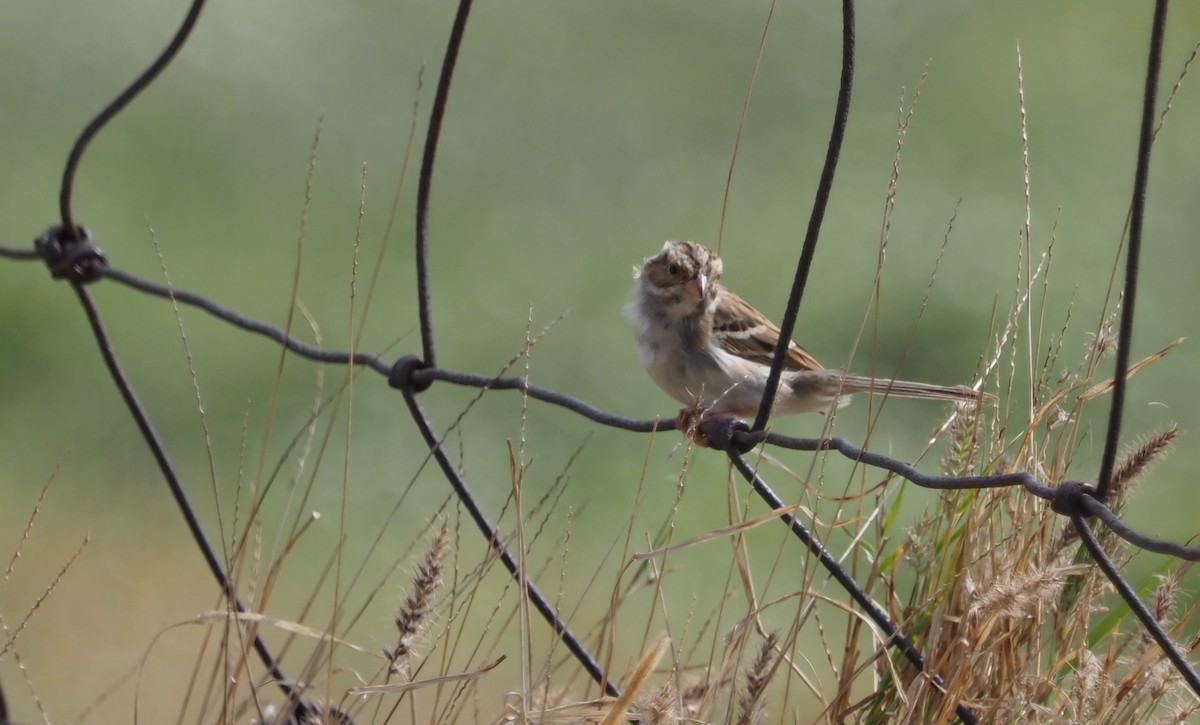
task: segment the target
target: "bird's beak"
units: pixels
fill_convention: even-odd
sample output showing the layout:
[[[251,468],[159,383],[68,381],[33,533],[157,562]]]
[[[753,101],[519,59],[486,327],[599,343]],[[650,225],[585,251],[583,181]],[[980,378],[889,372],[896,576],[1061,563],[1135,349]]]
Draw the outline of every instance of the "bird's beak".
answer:
[[[704,298],[708,284],[706,275],[701,274],[695,278],[686,282],[684,288],[693,294],[698,298]]]

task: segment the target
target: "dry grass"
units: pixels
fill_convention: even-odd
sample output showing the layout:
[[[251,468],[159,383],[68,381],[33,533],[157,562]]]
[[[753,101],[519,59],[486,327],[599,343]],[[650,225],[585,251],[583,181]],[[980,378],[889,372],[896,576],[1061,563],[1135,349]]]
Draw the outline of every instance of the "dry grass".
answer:
[[[780,481],[792,476],[812,484],[789,510],[809,522],[922,651],[927,673],[916,672],[811,565],[811,557],[730,480],[730,521],[704,534],[675,535],[689,484],[710,484],[698,458],[720,454],[693,450],[672,435],[648,447],[647,471],[676,472],[675,506],[656,513],[634,509],[608,542],[617,565],[595,564],[588,551],[570,553],[572,518],[558,503],[568,471],[559,471],[536,500],[520,501],[519,492],[534,485],[520,454],[512,453],[513,495],[505,514],[507,542],[524,541],[522,569],[544,588],[581,558],[595,568],[592,593],[561,592],[556,606],[622,687],[622,699],[605,697],[537,620],[525,621],[519,589],[480,544],[459,510],[443,505],[372,585],[362,578],[365,564],[342,563],[340,610],[317,606],[340,552],[318,567],[308,602],[289,602],[293,619],[214,612],[181,626],[201,627],[211,635],[197,654],[191,690],[180,696],[179,721],[285,723],[294,713],[248,655],[251,634],[269,629],[285,670],[299,678],[311,703],[324,703],[305,723],[464,722],[594,723],[795,722],[933,723],[954,721],[954,706],[965,703],[985,722],[1188,722],[1200,707],[1153,642],[1123,607],[1047,503],[1018,490],[914,492],[882,475],[853,470],[836,496],[828,495],[837,461],[818,454],[808,474],[796,474],[767,455],[759,462],[764,476]],[[1050,484],[1065,480],[1081,434],[1071,429],[1106,388],[1094,373],[1104,349],[1097,338],[1082,361],[1044,360],[1032,406],[1019,426],[1017,407],[956,405],[936,435],[942,473],[959,477],[1026,468]],[[273,608],[271,592],[311,521],[297,516],[269,547],[271,525],[255,512],[231,547],[246,560],[234,568],[261,613]],[[1180,638],[1194,629],[1194,608],[1178,590],[1189,565],[1171,562],[1143,589],[1153,611],[1189,654],[1200,640]],[[1174,427],[1147,435],[1120,459],[1112,504],[1117,510],[1179,435]],[[726,580],[716,598],[680,598],[679,589],[695,590],[695,553],[700,553],[705,578]],[[363,626],[363,612],[394,598],[392,633]],[[929,510],[904,525],[901,493],[922,497]],[[1003,360],[1022,328],[1004,325],[990,359]],[[1107,549],[1122,566],[1135,554],[1118,538],[1101,534]],[[653,462],[664,441],[671,449],[664,461]],[[659,533],[640,544],[641,532],[657,528]],[[590,624],[574,613],[600,612]],[[366,558],[378,561],[384,550],[372,547]],[[582,606],[599,594],[605,606]],[[1064,412],[1046,416],[1050,401]]]
[[[464,560],[462,550],[474,548],[459,513],[447,509],[412,552],[413,573],[396,610],[394,642],[375,655],[372,648],[296,624],[273,623],[318,642],[304,667],[310,691],[329,704],[328,722],[484,722],[579,723],[803,722],[930,723],[954,721],[954,707],[965,704],[984,722],[1185,722],[1200,708],[1158,649],[1122,605],[1047,503],[1016,489],[916,493],[905,484],[868,471],[851,472],[836,496],[828,494],[837,462],[818,454],[806,474],[795,474],[769,455],[759,462],[765,477],[809,482],[803,500],[789,507],[843,552],[844,564],[919,647],[927,662],[926,672],[916,672],[812,566],[793,567],[800,545],[738,493],[742,482],[730,479],[730,521],[706,533],[677,538],[676,527],[689,484],[703,485],[699,458],[716,454],[692,449],[671,436],[660,472],[675,471],[675,505],[656,514],[635,508],[606,544],[619,564],[594,564],[593,593],[562,593],[558,608],[622,687],[622,698],[604,697],[563,648],[548,639],[493,556]],[[983,366],[1000,401],[981,409],[959,403],[933,436],[943,473],[957,477],[1029,469],[1048,485],[1066,481],[1082,436],[1078,423],[1111,386],[1099,373],[1106,335],[1096,335],[1081,361],[1059,359],[1064,346],[1039,340],[1029,348],[1052,352],[1026,365],[1008,364],[1029,331],[1025,311],[1036,298],[1034,281],[1048,272],[1044,261],[1026,278]],[[532,504],[522,498],[531,488],[523,424],[520,448],[510,447],[511,505],[506,508],[507,542],[523,542],[521,571],[543,585],[570,569],[571,516],[557,507],[565,470]],[[1179,434],[1174,427],[1146,437],[1121,458],[1112,504],[1117,510]],[[1180,603],[1179,580],[1190,566],[1171,562],[1146,594],[1152,608],[1174,637],[1183,637],[1195,610]],[[252,704],[272,693],[241,678],[238,685],[205,685],[210,697],[200,719],[223,721],[214,705],[223,699],[234,704],[224,711],[273,723],[284,719]],[[716,599],[684,601],[677,592],[692,585],[695,552],[703,555],[705,577],[726,579]],[[910,492],[928,502],[928,511],[903,526],[902,502]],[[1101,533],[1106,549],[1123,566],[1136,553],[1118,539]],[[608,604],[589,626],[576,615],[601,591]],[[231,648],[245,638],[227,630],[222,639]],[[661,442],[651,439],[647,460],[651,464]],[[1021,367],[1035,372],[1027,382],[1018,382]],[[638,545],[641,530],[660,532]],[[1031,402],[1027,408],[1010,402],[1015,395]],[[520,357],[528,370],[531,343]],[[1197,640],[1180,643],[1191,653]],[[360,681],[343,685],[348,672]]]
[[[842,467],[831,455],[761,453],[758,463],[764,478],[803,483],[788,509],[812,528],[926,657],[925,672],[913,669],[814,564],[806,549],[744,494],[744,481],[727,478],[728,520],[704,533],[676,531],[692,484],[712,498],[712,468],[674,435],[650,437],[630,512],[602,540],[571,550],[575,514],[559,504],[574,456],[549,478],[536,478],[527,459],[527,422],[538,411],[522,405],[519,445],[509,445],[508,475],[480,474],[512,484],[500,531],[520,561],[520,575],[552,592],[555,606],[624,691],[620,698],[607,697],[530,611],[528,599],[449,498],[425,517],[426,527],[398,536],[392,525],[421,472],[415,473],[373,531],[354,531],[343,518],[338,531],[372,542],[355,562],[342,543],[323,561],[304,561],[308,598],[279,602],[280,582],[313,521],[305,513],[318,471],[354,388],[353,372],[331,396],[318,377],[311,420],[288,445],[293,478],[268,471],[264,454],[248,488],[224,506],[228,522],[227,563],[253,612],[217,611],[176,626],[202,629],[189,689],[179,694],[177,722],[293,723],[295,703],[285,702],[249,650],[254,635],[267,632],[281,663],[317,707],[306,723],[601,723],[790,722],[936,723],[952,721],[958,704],[969,706],[984,723],[1186,723],[1200,705],[1047,504],[1018,489],[919,492],[879,471]],[[929,439],[947,476],[969,476],[1024,469],[1051,486],[1067,481],[1084,437],[1081,420],[1112,387],[1099,371],[1112,344],[1115,309],[1101,309],[1091,343],[1080,360],[1063,357],[1069,311],[1055,339],[1043,338],[1053,242],[1036,255],[1027,207],[1011,306],[996,327],[978,377],[999,401],[980,409],[959,403]],[[1194,606],[1180,597],[1179,582],[1191,565],[1168,561],[1145,593],[1155,613],[1188,654],[1196,650]],[[1150,433],[1120,460],[1109,504],[1118,511],[1153,464],[1167,454],[1178,430]],[[911,105],[903,110],[879,245],[881,276],[905,132],[913,116]],[[644,508],[651,482],[669,474],[676,484],[672,506]],[[485,392],[479,391],[442,435],[445,448],[466,447],[461,427]],[[873,399],[866,429],[838,434],[867,442],[886,419]],[[135,681],[154,678],[147,656],[97,701]],[[1104,546],[1121,566],[1137,553],[1115,536],[1100,533]],[[527,335],[525,348],[500,371],[523,362],[527,376],[538,335]],[[8,652],[28,617],[15,624],[0,619]],[[372,626],[369,611],[391,610],[394,630]],[[271,496],[284,499],[283,513],[269,518],[263,511]],[[1133,367],[1140,372],[1171,350],[1170,344]],[[590,583],[578,591],[566,587],[586,567]],[[908,504],[917,497],[926,509],[913,520]],[[353,477],[346,459],[342,481],[347,497]]]

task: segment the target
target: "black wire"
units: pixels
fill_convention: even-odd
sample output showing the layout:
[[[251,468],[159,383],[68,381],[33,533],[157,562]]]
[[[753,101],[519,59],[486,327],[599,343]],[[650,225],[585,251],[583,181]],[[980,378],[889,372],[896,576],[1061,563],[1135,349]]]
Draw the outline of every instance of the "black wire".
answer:
[[[0,246],[0,257],[8,258],[18,260],[25,260],[29,261],[41,259],[41,255],[37,249],[23,248],[18,248],[4,245],[6,246]]]
[[[798,539],[804,543],[831,575],[888,637],[888,644],[897,648],[911,664],[921,671],[925,672],[924,658],[909,639],[905,636],[876,602],[865,592],[828,551],[820,541],[793,514],[786,514],[780,517]],[[777,510],[786,506],[782,500],[736,450],[728,450],[727,454],[735,466],[756,492],[770,508]],[[964,704],[958,702],[954,711],[964,723],[976,723],[977,719],[972,711]],[[926,673],[940,689],[945,681],[935,673]]]
[[[874,467],[890,471],[919,486],[932,489],[984,489],[1019,485],[1044,499],[1052,499],[1055,489],[1038,483],[1032,475],[1026,472],[1014,472],[994,475],[954,477],[925,474],[910,464],[887,456],[860,448],[841,438],[795,438],[771,433],[766,436],[766,442],[789,449],[807,451],[835,450],[847,458]]]
[[[1168,0],[1157,0],[1152,24],[1148,64],[1145,82],[1134,185],[1131,207],[1129,239],[1125,270],[1125,280],[1113,382],[1112,399],[1105,443],[1097,486],[1097,496],[1102,500],[1106,499],[1110,488],[1120,438],[1134,323],[1134,312],[1143,234],[1146,194],[1157,105],[1156,99],[1166,22]]]
[[[743,451],[760,442],[794,450],[811,451],[833,450],[853,461],[892,472],[918,486],[933,489],[984,489],[1018,485],[1038,497],[1069,507],[1071,513],[1095,515],[1122,537],[1141,548],[1190,560],[1200,559],[1200,550],[1152,538],[1129,528],[1083,484],[1051,486],[1041,485],[1031,473],[1021,472],[982,476],[950,477],[925,474],[904,461],[862,449],[841,438],[795,438],[772,433],[752,432],[731,435],[730,442],[743,445]],[[301,356],[318,361],[362,365],[393,377],[396,365],[389,367],[378,356],[362,353],[353,355],[317,348],[298,342],[274,326],[238,315],[200,295],[152,283],[116,269],[101,266],[99,274],[141,291],[194,306],[242,329],[270,338]],[[423,389],[434,381],[494,390],[518,390],[532,398],[563,407],[598,423],[636,432],[673,429],[673,420],[637,420],[604,412],[572,396],[533,385],[522,377],[492,377],[416,365],[409,371],[411,387]],[[134,397],[126,401],[162,468],[189,525],[209,560],[217,563],[216,577],[228,593],[231,586],[204,535],[178,481],[152,428]],[[597,681],[604,682],[600,668],[560,621],[538,591],[532,588],[531,599]],[[90,298],[81,286],[75,285],[101,342],[101,351],[123,396],[133,394],[107,345],[107,338]],[[481,516],[475,522],[491,529],[465,485],[457,491],[468,509]],[[439,448],[434,450],[441,466],[456,475],[452,465]],[[437,441],[423,417],[416,420],[427,440]],[[820,553],[820,543],[805,541],[824,563],[832,560]],[[763,496],[775,508],[783,503],[772,494]],[[263,647],[259,652],[270,669],[273,661]],[[843,572],[835,577],[844,587],[851,578]],[[503,558],[511,573],[516,571],[511,557]],[[847,591],[858,600],[863,595],[848,587]],[[235,607],[243,611],[241,602],[234,598]]]
[[[447,46],[430,116],[419,178],[416,214],[416,263],[420,329],[423,351],[423,362],[428,366],[436,365],[431,306],[431,297],[428,264],[428,225],[429,203],[434,163],[443,119],[447,104],[449,91],[468,16],[472,6],[472,0],[460,0]]]
[[[825,160],[813,205],[807,230],[788,301],[780,326],[781,334],[774,355],[759,409],[752,426],[755,431],[764,430],[769,419],[782,373],[783,365],[793,334],[801,301],[815,253],[821,226],[832,189],[834,177],[848,122],[854,71],[855,51],[855,12],[853,0],[843,0],[842,8],[843,24],[841,72],[837,102]]]
[[[324,349],[298,341],[281,329],[264,322],[243,316],[210,300],[205,296],[145,280],[118,269],[107,266],[99,269],[100,275],[136,289],[200,309],[239,328],[274,340],[302,357],[319,362],[338,364],[352,364],[368,367],[386,376],[391,373],[393,367],[374,354],[358,352],[354,354]],[[674,421],[637,420],[604,412],[574,397],[533,385],[522,377],[490,377],[435,368],[427,368],[414,371],[414,382],[423,383],[438,380],[459,385],[500,390],[521,390],[533,398],[569,409],[593,421],[635,432],[646,432],[674,429]]]
[[[1191,561],[1200,561],[1200,549],[1154,538],[1133,530],[1118,517],[1105,504],[1089,495],[1083,495],[1080,499],[1081,506],[1087,514],[1094,515],[1123,539],[1142,549]]]
[[[992,475],[957,477],[930,475],[901,460],[861,448],[842,438],[799,438],[770,433],[760,439],[781,448],[810,452],[833,450],[849,459],[894,473],[914,484],[928,489],[985,489],[1019,485],[1043,500],[1054,500],[1058,487],[1043,485],[1030,473],[1021,471]],[[389,376],[394,368],[377,355],[326,350],[297,341],[282,330],[264,322],[245,317],[221,306],[201,295],[147,281],[112,267],[100,267],[99,274],[136,289],[201,309],[240,328],[274,340],[299,355],[318,362],[361,365]],[[477,388],[520,391],[532,398],[570,410],[600,424],[640,433],[673,430],[675,421],[634,419],[606,412],[570,395],[534,385],[522,376],[494,377],[436,368],[418,368],[412,372],[413,382],[422,386],[437,381]],[[1198,560],[1200,550],[1141,534],[1128,527],[1101,501],[1089,497],[1084,499],[1086,511],[1099,517],[1119,535],[1139,547],[1189,560]]]
[[[1166,21],[1167,0],[1156,1],[1143,101],[1112,404],[1097,487],[1092,491],[1082,484],[1046,487],[1028,473],[953,478],[924,474],[907,463],[859,448],[840,438],[802,439],[762,433],[770,414],[813,259],[847,125],[853,81],[855,45],[855,10],[852,0],[843,0],[843,51],[838,100],[825,161],[782,324],[780,345],[776,350],[762,400],[752,428],[755,438],[743,437],[744,444],[763,442],[797,450],[835,450],[854,461],[890,471],[917,485],[932,489],[985,488],[1019,485],[1035,495],[1053,501],[1057,512],[1068,514],[1091,555],[1196,694],[1200,694],[1200,677],[1103,551],[1083,517],[1094,514],[1120,536],[1140,548],[1194,561],[1200,560],[1200,549],[1162,541],[1131,530],[1102,502],[1109,489],[1120,437],[1131,347],[1157,89]],[[436,368],[428,262],[429,201],[437,147],[451,83],[472,1],[461,0],[451,31],[429,121],[417,195],[416,247],[420,327],[424,358],[400,387],[414,420],[452,487],[511,575],[518,577],[517,565],[442,448],[415,395],[434,381],[499,390],[518,390],[535,399],[568,409],[598,423],[637,432],[672,429],[674,422],[637,420],[606,413],[572,396],[535,386],[518,377],[489,377]],[[238,613],[247,611],[207,536],[160,439],[117,360],[96,307],[81,280],[72,280],[107,368],[154,457],[209,568]],[[270,338],[300,356],[319,362],[365,366],[390,376],[395,368],[375,355],[325,350],[299,341],[274,326],[239,315],[202,296],[165,287],[101,265],[99,274],[145,292],[197,307],[241,329]],[[65,164],[59,202],[64,242],[81,239],[82,230],[73,221],[71,206],[74,180],[81,157],[95,135],[159,75],[181,49],[197,22],[205,0],[195,0],[170,43],[153,63],[90,122],[76,140]],[[924,670],[924,657],[797,518],[789,514],[782,519],[914,666]],[[610,696],[619,692],[532,582],[525,581],[527,595],[579,662]],[[310,710],[296,685],[288,681],[259,635],[253,645],[264,665],[302,716]],[[726,453],[760,496],[774,509],[785,505],[736,449],[728,448]],[[38,251],[0,247],[0,258],[37,259]],[[977,722],[971,710],[959,702],[955,711],[965,723]],[[931,678],[938,687],[944,682],[936,673]],[[0,719],[6,707],[0,691]]]
[[[401,384],[400,388],[413,420],[458,498],[467,510],[477,527],[513,578],[519,580],[518,562],[511,555],[496,529],[482,510],[463,478],[447,455],[418,401],[411,385]],[[617,697],[620,693],[616,686],[606,677],[602,668],[558,615],[554,608],[530,579],[526,578],[525,587],[528,597],[545,621],[549,624],[575,658],[580,662],[595,682],[601,685],[607,695]]]
[[[524,377],[490,377],[435,368],[428,368],[413,372],[414,381],[418,383],[435,380],[466,386],[499,390],[520,390],[532,398],[566,408],[598,423],[634,432],[650,432],[674,429],[674,420],[637,420],[604,412],[572,396],[532,385]]]
[[[147,69],[98,114],[85,128],[78,137],[68,157],[63,176],[60,192],[60,212],[63,230],[69,240],[78,238],[78,231],[72,216],[71,204],[75,174],[83,154],[91,140],[103,127],[110,120],[122,110],[154,80],[178,54],[194,27],[206,0],[192,0],[189,10],[172,39],[159,56],[149,65]]]
[[[196,512],[169,457],[161,440],[126,376],[112,348],[99,311],[84,285],[72,283],[72,287],[84,309],[100,352],[111,377],[152,454],[185,520],[186,524],[210,571],[219,583],[225,596],[239,614],[248,610],[237,594],[235,586],[207,536]],[[300,708],[307,708],[300,696],[300,690],[286,677],[260,635],[256,634],[253,645],[262,663],[287,697],[298,703]]]
[[[1072,523],[1091,556],[1133,612],[1146,628],[1196,695],[1200,696],[1200,678],[1189,662],[1118,570],[1101,546],[1082,515],[1076,512],[1071,515]]]
[[[782,448],[810,452],[833,450],[852,460],[895,473],[913,484],[930,489],[984,489],[1019,485],[1043,500],[1054,500],[1058,488],[1039,483],[1031,473],[1021,471],[994,475],[955,477],[926,474],[904,461],[861,448],[842,438],[799,438],[771,433],[757,439]],[[280,329],[261,321],[242,316],[198,294],[151,282],[114,268],[99,267],[99,274],[135,289],[201,309],[240,328],[274,340],[302,357],[320,362],[364,366],[389,376],[394,368],[377,355],[326,350],[300,342]],[[640,433],[674,430],[674,420],[651,420],[635,419],[606,412],[570,395],[534,385],[522,376],[493,377],[437,368],[418,368],[412,372],[413,382],[423,386],[436,381],[477,388],[520,391],[532,398],[570,410],[600,424]],[[1099,517],[1123,538],[1145,549],[1196,561],[1200,550],[1153,538],[1135,531],[1122,522],[1101,501],[1088,497],[1085,510]]]
[[[221,306],[204,296],[148,281],[106,265],[99,270],[100,275],[141,291],[201,309],[241,329],[261,335],[280,343],[287,349],[305,358],[319,362],[339,364],[351,364],[369,367],[385,375],[390,372],[391,366],[373,355],[364,353],[349,353],[327,350],[298,341],[283,330],[261,321],[246,317]]]

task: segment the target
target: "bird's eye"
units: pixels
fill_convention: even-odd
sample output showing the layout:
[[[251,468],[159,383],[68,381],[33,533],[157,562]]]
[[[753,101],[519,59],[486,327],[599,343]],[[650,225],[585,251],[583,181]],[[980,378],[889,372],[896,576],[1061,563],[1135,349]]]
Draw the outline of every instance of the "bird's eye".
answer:
[[[680,268],[678,264],[671,263],[668,267],[668,273],[672,276],[676,276],[680,273]]]

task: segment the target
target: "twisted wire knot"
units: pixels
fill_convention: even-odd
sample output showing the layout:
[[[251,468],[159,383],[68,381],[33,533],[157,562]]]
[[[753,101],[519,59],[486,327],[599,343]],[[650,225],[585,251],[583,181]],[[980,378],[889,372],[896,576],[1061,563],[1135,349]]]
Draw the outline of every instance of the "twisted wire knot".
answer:
[[[1091,515],[1082,504],[1083,495],[1095,496],[1096,489],[1089,484],[1076,481],[1069,481],[1061,484],[1054,488],[1054,494],[1050,502],[1052,510],[1059,514],[1066,516],[1073,516],[1090,517]]]
[[[723,416],[716,416],[711,418],[703,419],[697,427],[697,433],[708,447],[721,451],[735,450],[740,454],[745,454],[767,438],[765,432],[752,430],[750,424],[739,418]]]
[[[431,368],[426,362],[415,355],[410,354],[402,357],[395,363],[388,377],[388,382],[391,387],[401,390],[406,390],[416,393],[424,392],[432,385],[432,379],[418,375],[422,371]]]
[[[96,244],[90,231],[84,227],[76,225],[72,230],[60,225],[53,225],[35,240],[35,248],[49,269],[53,278],[63,279],[82,284],[89,283],[99,278],[101,269],[107,266],[107,259]]]

